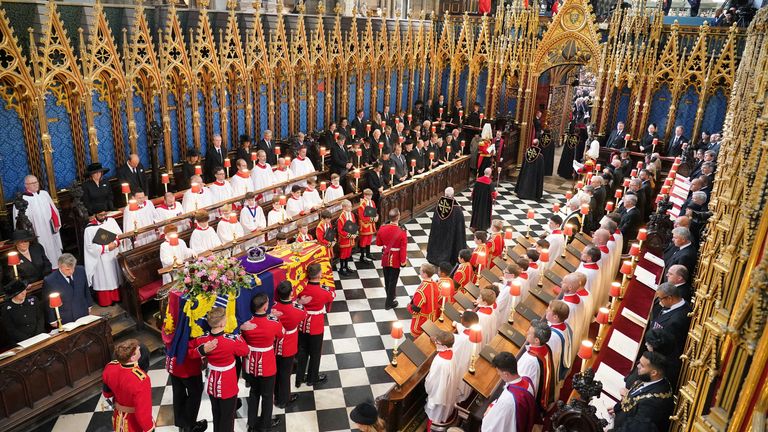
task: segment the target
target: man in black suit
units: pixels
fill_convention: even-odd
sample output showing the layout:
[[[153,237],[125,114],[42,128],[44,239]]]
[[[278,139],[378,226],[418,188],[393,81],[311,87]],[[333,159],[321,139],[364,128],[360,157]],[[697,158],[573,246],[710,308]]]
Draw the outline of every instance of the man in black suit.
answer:
[[[638,191],[638,195],[642,195],[642,200],[644,204],[643,211],[643,216],[644,220],[648,220],[651,213],[653,200],[653,192],[651,182],[651,176],[649,171],[645,169],[639,171],[639,177],[641,181],[641,185]]]
[[[58,270],[44,277],[42,299],[49,299],[52,293],[57,293],[61,296],[62,305],[59,309],[62,324],[69,323],[89,314],[93,303],[89,290],[85,269],[77,264],[77,260],[72,254],[63,253],[58,260]],[[58,327],[55,312],[52,308],[46,307],[47,320],[52,327]]]
[[[673,353],[673,358],[678,358],[682,353],[689,330],[690,320],[688,315],[692,310],[690,303],[684,300],[680,288],[665,281],[657,287],[656,298],[652,307],[650,318],[645,333],[651,329],[662,329],[671,336],[675,341]]]
[[[691,275],[695,275],[695,270],[697,258],[697,251],[692,242],[692,235],[689,229],[684,227],[679,227],[672,230],[672,242],[675,248],[671,252],[665,259],[665,275],[667,269],[674,265],[679,264],[685,266]]]
[[[611,148],[617,149],[621,149],[625,147],[625,126],[624,122],[618,122],[616,128],[610,133],[607,141],[606,142],[606,147]]]
[[[390,158],[392,161],[392,163],[396,170],[394,177],[394,184],[400,183],[404,181],[408,178],[409,172],[409,164],[405,156],[402,152],[404,147],[400,144],[395,144],[394,151]]]
[[[658,142],[658,136],[655,124],[651,123],[647,129],[647,133],[641,139],[639,145],[641,151],[647,154],[651,154],[653,152],[657,152],[662,149],[660,148],[662,144]],[[653,146],[653,140],[656,139],[657,143],[654,151]]]
[[[669,141],[667,151],[667,156],[674,157],[681,156],[682,154],[683,144],[688,143],[689,140],[683,134],[684,131],[683,126],[676,126],[675,133],[671,140]]]
[[[669,418],[674,412],[674,400],[671,386],[666,376],[666,371],[669,360],[659,353],[647,351],[642,354],[637,367],[638,379],[616,405],[608,412],[615,415],[614,422],[614,431],[622,431],[630,425],[646,425],[648,427],[636,430],[649,430],[668,431],[670,422]]]
[[[148,181],[143,167],[137,154],[131,154],[126,164],[117,169],[118,178],[121,183],[128,183],[130,186],[132,194],[139,190],[149,193],[148,192]]]
[[[225,158],[227,158],[227,153],[226,148],[223,147],[221,135],[216,134],[213,138],[213,145],[207,149],[204,165],[204,178],[205,182],[211,182],[215,181],[215,172],[218,167],[223,167]]]
[[[269,130],[265,130],[263,134],[263,138],[258,142],[257,146],[257,150],[264,150],[266,154],[266,162],[273,167],[277,165],[277,156],[275,152],[275,144],[272,140],[272,132]]]
[[[366,172],[366,178],[368,187],[374,192],[372,198],[376,205],[378,209],[379,206],[381,193],[384,191],[384,186],[385,182],[382,171],[383,165],[380,161],[377,161],[372,164],[371,169]]]
[[[449,114],[446,101],[444,95],[440,94],[435,102],[431,108],[432,110],[432,119],[447,119]],[[440,110],[442,107],[442,113]]]
[[[593,192],[593,196],[596,202],[596,209],[595,219],[598,225],[605,213],[605,207],[607,199],[607,191],[604,185],[604,181],[603,177],[598,175],[592,177],[591,184],[594,188]]]
[[[383,110],[380,114],[382,122],[383,120],[386,124],[386,125],[391,127],[394,123],[394,114],[391,112],[389,104],[385,104]]]
[[[625,210],[618,227],[622,234],[624,239],[624,249],[628,251],[628,246],[637,236],[638,231],[642,223],[642,217],[639,210],[636,206],[637,202],[637,195],[627,194],[624,198],[623,202]]]
[[[542,129],[542,120],[541,122],[542,112],[538,109],[535,114],[535,116],[533,120],[534,130],[534,134],[535,132],[534,138],[540,138],[540,134]]]
[[[351,166],[352,168],[352,162],[350,161],[348,153],[345,147],[345,139],[343,135],[339,135],[337,142],[331,148],[330,170],[332,174],[335,173],[339,175],[343,181]]]
[[[694,290],[689,280],[690,275],[686,267],[677,263],[667,269],[666,276],[667,283],[674,285],[679,291],[683,299],[690,303],[693,297]]]
[[[356,111],[356,116],[351,122],[351,128],[355,129],[355,137],[357,138],[365,136],[365,129],[364,110],[360,109]]]

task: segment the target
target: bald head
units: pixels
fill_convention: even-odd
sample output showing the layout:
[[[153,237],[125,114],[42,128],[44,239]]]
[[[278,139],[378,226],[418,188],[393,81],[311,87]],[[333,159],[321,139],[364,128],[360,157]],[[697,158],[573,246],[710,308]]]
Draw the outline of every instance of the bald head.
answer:
[[[562,289],[565,294],[573,294],[577,292],[580,287],[579,277],[575,273],[571,273],[563,277],[561,284]]]
[[[453,187],[447,187],[445,190],[444,194],[445,196],[450,198],[454,197],[454,194],[455,192]]]
[[[687,216],[680,216],[675,220],[674,224],[674,228],[680,227],[684,227],[689,228],[690,226],[690,218]]]
[[[610,238],[610,233],[607,229],[601,228],[597,230],[596,230],[594,234],[593,239],[596,245],[601,246],[606,245]]]

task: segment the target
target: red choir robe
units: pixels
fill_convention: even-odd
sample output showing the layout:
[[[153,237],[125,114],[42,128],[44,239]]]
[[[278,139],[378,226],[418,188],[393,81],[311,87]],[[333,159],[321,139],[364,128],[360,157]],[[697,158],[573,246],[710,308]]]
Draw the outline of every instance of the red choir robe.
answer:
[[[459,289],[461,292],[465,292],[465,288],[467,284],[474,281],[474,272],[472,267],[470,263],[459,263],[457,268],[453,276],[454,281],[458,284]]]
[[[407,308],[412,315],[411,326],[411,333],[414,338],[422,334],[422,325],[428,320],[434,320],[440,317],[439,296],[439,291],[435,282],[429,279],[422,281]]]
[[[491,239],[487,244],[487,248],[490,258],[488,264],[491,269],[494,265],[493,260],[498,257],[502,257],[504,250],[504,242],[503,233],[500,232],[491,234]]]
[[[326,223],[321,222],[317,225],[315,233],[318,243],[326,247],[327,248],[331,259],[333,258],[333,243],[332,243],[325,239],[325,234],[332,226],[330,222]]]
[[[364,216],[365,208],[369,206],[375,208],[377,207],[372,200],[361,199],[357,211],[357,215],[359,223],[359,234],[358,247],[366,247],[371,245],[372,239],[376,231],[376,224],[373,217],[368,217]]]
[[[355,238],[349,233],[343,230],[344,224],[348,221],[356,222],[354,215],[351,211],[349,212],[342,212],[342,213],[337,222],[338,241],[340,253],[340,259],[346,259],[350,258],[355,244]]]

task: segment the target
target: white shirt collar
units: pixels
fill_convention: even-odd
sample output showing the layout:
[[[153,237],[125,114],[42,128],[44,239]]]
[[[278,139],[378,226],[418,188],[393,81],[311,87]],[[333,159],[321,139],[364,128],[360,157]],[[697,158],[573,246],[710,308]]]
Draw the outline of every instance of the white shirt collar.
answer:
[[[668,310],[662,312],[662,314],[670,312],[681,307],[685,305],[685,301],[686,300],[682,299],[681,300],[670,307],[669,308]]]

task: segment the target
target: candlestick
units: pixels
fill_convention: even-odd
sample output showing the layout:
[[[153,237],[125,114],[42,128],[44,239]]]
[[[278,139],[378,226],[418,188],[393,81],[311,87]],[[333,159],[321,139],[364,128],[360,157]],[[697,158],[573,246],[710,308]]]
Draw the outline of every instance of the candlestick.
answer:
[[[469,340],[472,344],[472,352],[471,359],[468,371],[472,374],[476,373],[475,365],[477,358],[477,347],[483,340],[482,333],[482,329],[479,324],[473,324],[470,328]]]
[[[516,279],[512,281],[509,287],[509,292],[512,302],[512,306],[507,320],[509,324],[513,324],[514,318],[515,309],[521,293],[522,283],[520,280]]]
[[[126,203],[128,202],[129,198],[130,191],[130,187],[129,183],[122,183],[121,186],[121,190],[124,195],[125,195]]]
[[[58,331],[61,331],[62,326],[62,322],[60,314],[59,309],[63,304],[59,293],[55,292],[49,295],[49,306],[55,309],[55,312],[58,326],[57,327]]]
[[[582,359],[581,368],[581,372],[584,372],[586,369],[587,360],[592,358],[593,347],[594,343],[588,340],[583,340],[578,352],[578,357]]]
[[[18,278],[18,272],[17,267],[20,263],[20,259],[19,254],[17,251],[12,251],[8,253],[8,265],[12,266],[14,271],[14,275],[17,280]]]
[[[162,173],[161,176],[161,183],[163,184],[165,192],[166,194],[168,191],[169,175],[166,173]]]
[[[199,165],[195,165],[194,170],[195,175],[202,175],[202,167]]]
[[[403,336],[403,329],[402,324],[398,320],[392,323],[391,336],[394,340],[394,344],[391,363],[393,367],[397,367],[397,360],[399,341]]]
[[[639,242],[640,249],[641,248],[643,243],[647,238],[647,229],[643,228],[640,228],[638,232],[637,239]]]
[[[608,322],[612,323],[618,308],[618,304],[621,299],[621,283],[617,282],[612,282],[610,288],[609,295],[611,298],[611,305],[609,317]]]
[[[655,153],[655,148],[658,143],[658,138],[654,138],[652,142],[652,154]]]
[[[545,269],[547,264],[549,261],[549,249],[545,248],[546,249],[542,249],[539,259],[542,264],[539,274],[539,277],[538,286],[543,286],[544,273],[544,269]]]
[[[600,307],[598,313],[596,317],[596,321],[599,325],[598,335],[594,344],[593,349],[594,352],[599,352],[601,347],[604,336],[606,325],[608,324],[608,320],[610,312],[608,308],[604,307]]]

